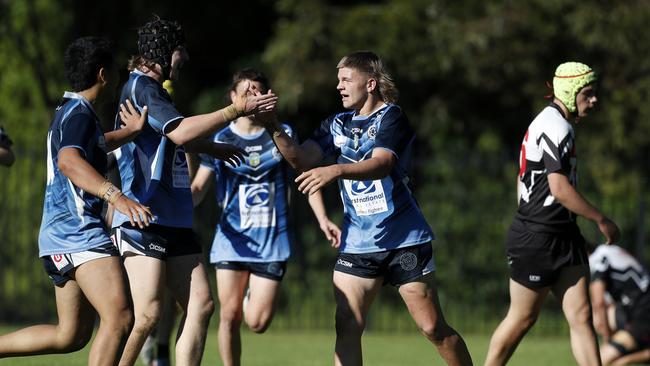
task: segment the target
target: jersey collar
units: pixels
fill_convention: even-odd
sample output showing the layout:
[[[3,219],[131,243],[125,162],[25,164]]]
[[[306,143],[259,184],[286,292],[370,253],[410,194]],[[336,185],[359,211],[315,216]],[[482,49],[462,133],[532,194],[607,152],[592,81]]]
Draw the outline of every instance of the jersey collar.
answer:
[[[97,114],[94,108],[90,102],[83,96],[77,93],[73,92],[65,91],[63,97],[63,98],[68,99],[74,99],[78,100],[86,106],[95,116],[95,118],[97,118]]]

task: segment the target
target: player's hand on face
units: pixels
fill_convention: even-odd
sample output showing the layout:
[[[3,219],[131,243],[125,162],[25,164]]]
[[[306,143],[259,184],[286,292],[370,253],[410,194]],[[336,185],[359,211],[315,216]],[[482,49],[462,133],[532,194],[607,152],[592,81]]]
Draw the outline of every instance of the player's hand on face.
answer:
[[[340,244],[341,236],[341,231],[338,226],[329,220],[325,220],[324,222],[320,224],[320,228],[323,232],[333,248],[339,248]]]
[[[299,184],[298,190],[304,194],[313,194],[339,177],[335,165],[329,165],[331,166],[320,167],[309,170],[299,175],[294,181]]]
[[[613,221],[606,217],[604,217],[598,224],[599,229],[604,236],[606,240],[606,244],[610,244],[618,242],[620,235],[620,231],[617,225]]]
[[[120,104],[120,109],[119,114],[123,127],[129,129],[134,132],[140,132],[143,128],[144,124],[147,119],[148,111],[148,107],[146,106],[143,107],[142,113],[139,113],[137,109],[132,104],[128,98],[125,103]]]
[[[228,144],[222,143],[214,143],[215,150],[213,154],[210,154],[215,158],[224,161],[232,167],[237,167],[242,164],[245,160],[245,158],[248,154],[243,150],[236,146]]]
[[[123,195],[114,203],[115,209],[116,209],[127,216],[129,218],[131,225],[135,227],[136,225],[142,229],[150,224],[154,220],[154,216],[148,207],[144,206],[137,202],[130,199]]]
[[[241,93],[237,95],[233,103],[240,115],[250,116],[251,115],[255,115],[259,113],[271,112],[275,110],[278,98],[270,89],[265,95],[261,93],[257,90],[252,88],[250,82],[246,81],[245,87]]]

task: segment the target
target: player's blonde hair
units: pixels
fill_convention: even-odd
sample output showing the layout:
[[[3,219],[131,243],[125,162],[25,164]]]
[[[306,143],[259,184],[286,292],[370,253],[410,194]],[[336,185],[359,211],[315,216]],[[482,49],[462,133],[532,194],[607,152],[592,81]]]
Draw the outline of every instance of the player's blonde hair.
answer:
[[[391,76],[379,56],[373,52],[369,51],[357,51],[342,58],[337,65],[337,69],[344,68],[353,68],[365,73],[367,76],[376,80],[380,96],[385,103],[397,103],[399,94],[398,90]]]

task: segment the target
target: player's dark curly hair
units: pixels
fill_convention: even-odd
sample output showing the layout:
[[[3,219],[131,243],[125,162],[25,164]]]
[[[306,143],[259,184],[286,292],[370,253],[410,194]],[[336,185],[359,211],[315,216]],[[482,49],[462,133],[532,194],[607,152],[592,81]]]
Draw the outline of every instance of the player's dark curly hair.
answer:
[[[77,92],[85,90],[93,86],[97,81],[97,74],[101,68],[109,69],[114,66],[113,62],[112,47],[111,43],[107,38],[89,36],[80,38],[72,42],[65,51],[64,58],[64,69],[65,75],[71,85],[73,91]]]
[[[270,83],[268,77],[262,72],[256,69],[252,68],[246,68],[236,72],[233,76],[231,85],[229,91],[235,91],[240,82],[247,80],[258,82],[262,85],[262,90],[259,91],[264,94],[270,89]]]
[[[383,101],[387,103],[397,103],[399,93],[393,79],[379,56],[373,52],[369,51],[358,51],[342,57],[337,66],[337,70],[344,67],[356,69],[365,73],[371,78],[376,80],[379,92]]]

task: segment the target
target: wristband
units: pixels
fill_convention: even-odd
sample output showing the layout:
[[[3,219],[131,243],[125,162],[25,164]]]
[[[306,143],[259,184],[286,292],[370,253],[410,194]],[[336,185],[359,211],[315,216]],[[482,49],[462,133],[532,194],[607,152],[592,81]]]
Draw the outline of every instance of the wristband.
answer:
[[[108,181],[104,181],[100,187],[98,191],[98,196],[113,205],[123,194],[118,188]]]
[[[232,104],[228,106],[221,110],[222,111],[222,115],[225,121],[231,121],[239,117],[239,114],[234,104]]]
[[[274,132],[273,130],[272,137],[275,138],[279,137],[282,133],[282,131],[280,130],[275,130]]]

